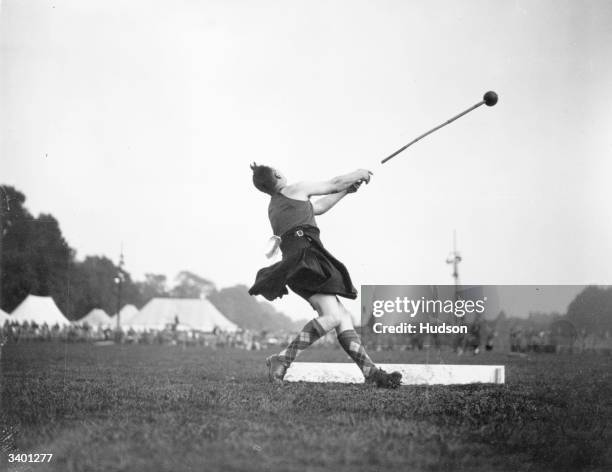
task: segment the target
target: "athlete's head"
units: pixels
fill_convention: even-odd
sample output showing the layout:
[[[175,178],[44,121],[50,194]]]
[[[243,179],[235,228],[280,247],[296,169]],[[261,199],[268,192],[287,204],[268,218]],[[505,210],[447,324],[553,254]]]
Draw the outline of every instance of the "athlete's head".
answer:
[[[278,191],[281,188],[286,185],[286,178],[277,170],[271,167],[262,165],[257,165],[254,161],[250,166],[253,172],[253,185],[259,190],[267,194],[272,195]]]

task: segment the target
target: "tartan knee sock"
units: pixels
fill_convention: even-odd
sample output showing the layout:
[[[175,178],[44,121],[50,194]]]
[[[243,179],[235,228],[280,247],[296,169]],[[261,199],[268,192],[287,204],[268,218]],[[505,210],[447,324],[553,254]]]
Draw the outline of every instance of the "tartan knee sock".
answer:
[[[287,366],[289,366],[301,352],[307,348],[320,338],[326,334],[325,331],[319,322],[315,319],[313,319],[304,326],[301,331],[291,343],[279,355],[280,360]]]
[[[338,334],[338,340],[340,344],[345,351],[359,367],[366,378],[377,368],[368,355],[364,347],[358,334],[353,329],[349,329]]]

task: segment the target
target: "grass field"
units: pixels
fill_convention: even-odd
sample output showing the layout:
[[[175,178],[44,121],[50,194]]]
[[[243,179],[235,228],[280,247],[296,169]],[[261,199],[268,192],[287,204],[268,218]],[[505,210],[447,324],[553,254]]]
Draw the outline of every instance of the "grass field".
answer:
[[[559,470],[612,470],[612,357],[592,355],[534,355],[523,359],[493,352],[474,357],[405,352],[379,352],[372,355],[377,362],[425,362],[506,364],[506,385],[491,385],[402,387],[396,391],[379,390],[362,385],[310,384],[269,385],[263,361],[270,352],[160,346],[94,346],[86,344],[34,343],[5,346],[2,355],[1,470],[18,471],[216,471],[263,470],[267,471],[458,470],[496,471]],[[9,452],[55,454],[48,464],[8,464]],[[330,348],[308,351],[299,360],[346,361],[345,353]]]

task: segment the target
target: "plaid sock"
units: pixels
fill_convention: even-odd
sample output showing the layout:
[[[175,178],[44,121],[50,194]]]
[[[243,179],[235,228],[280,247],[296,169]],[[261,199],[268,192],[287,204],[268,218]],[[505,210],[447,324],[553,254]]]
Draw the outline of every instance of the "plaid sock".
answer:
[[[290,344],[279,355],[280,360],[287,366],[289,366],[301,352],[307,348],[320,338],[326,334],[323,328],[317,320],[313,319],[304,326],[302,330]]]
[[[349,329],[338,334],[338,340],[340,344],[345,351],[359,367],[362,371],[363,375],[367,378],[376,368],[375,364],[371,360],[361,342],[359,335],[353,329]]]

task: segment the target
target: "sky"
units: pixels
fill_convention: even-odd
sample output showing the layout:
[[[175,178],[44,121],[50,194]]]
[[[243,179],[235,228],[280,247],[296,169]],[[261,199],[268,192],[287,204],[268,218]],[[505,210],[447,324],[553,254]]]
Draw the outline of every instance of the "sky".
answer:
[[[268,197],[252,187],[249,163],[253,161],[278,167],[291,181],[324,180],[362,167],[374,171],[372,182],[317,219],[325,246],[350,269],[354,284],[450,284],[452,269],[446,263],[456,230],[463,284],[612,284],[611,152],[612,148],[612,2],[547,0],[511,1],[234,1],[2,0],[0,8],[0,183],[14,186],[27,195],[26,205],[34,213],[53,213],[78,257],[105,255],[116,261],[123,245],[127,270],[138,279],[148,272],[174,275],[185,268],[213,280],[219,287],[253,283],[256,271],[270,262],[263,256],[271,230],[267,217]],[[478,102],[486,90],[495,90],[501,99],[494,108],[484,106],[426,138],[382,166],[380,160],[425,131]],[[274,304],[294,319],[313,317],[309,305],[293,294]],[[359,319],[359,301],[346,302]]]

